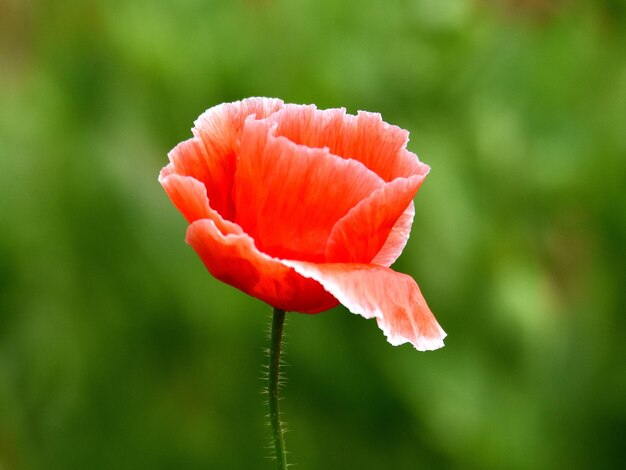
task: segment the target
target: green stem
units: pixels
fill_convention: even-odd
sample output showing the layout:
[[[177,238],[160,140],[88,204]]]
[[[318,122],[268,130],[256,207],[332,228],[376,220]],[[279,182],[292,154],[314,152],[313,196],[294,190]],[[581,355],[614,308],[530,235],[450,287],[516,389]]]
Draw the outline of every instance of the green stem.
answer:
[[[278,470],[287,470],[286,452],[282,424],[279,408],[279,382],[281,345],[285,315],[285,311],[275,308],[274,309],[271,334],[271,342],[269,354],[269,384],[268,388],[269,398],[270,420],[272,431],[272,437]]]

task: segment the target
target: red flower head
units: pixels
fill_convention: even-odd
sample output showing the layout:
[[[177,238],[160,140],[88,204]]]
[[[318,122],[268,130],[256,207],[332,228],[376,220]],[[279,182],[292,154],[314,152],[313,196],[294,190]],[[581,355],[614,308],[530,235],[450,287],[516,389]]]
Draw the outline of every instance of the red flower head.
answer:
[[[392,345],[411,342],[419,351],[442,347],[445,335],[429,309],[416,283],[411,277],[387,268],[397,259],[407,242],[414,215],[413,198],[430,169],[406,148],[409,132],[383,122],[379,114],[360,112],[355,116],[346,114],[345,109],[318,110],[315,106],[285,104],[279,99],[252,98],[214,107],[199,116],[192,131],[194,137],[177,145],[169,154],[170,163],[160,172],[159,180],[175,205],[189,221],[186,240],[197,252],[213,276],[282,310],[306,313],[319,313],[341,303],[354,313],[376,320]]]

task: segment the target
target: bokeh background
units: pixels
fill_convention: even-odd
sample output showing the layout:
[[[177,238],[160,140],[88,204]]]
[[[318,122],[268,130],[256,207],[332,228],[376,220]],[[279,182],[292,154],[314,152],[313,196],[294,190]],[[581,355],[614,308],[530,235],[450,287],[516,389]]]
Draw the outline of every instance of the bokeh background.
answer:
[[[1,0],[0,5],[0,469],[270,469],[261,369],[270,311],[264,304],[212,279],[184,239],[186,224],[156,180],[174,144],[189,137],[193,120],[209,106],[254,95],[275,96],[290,102],[375,111],[411,132],[410,148],[433,168],[416,199],[417,213],[410,243],[394,268],[414,276],[448,335],[446,348],[430,354],[388,345],[376,325],[339,308],[317,316],[288,315],[288,381],[283,408],[291,430],[286,440],[297,469],[622,469],[626,458],[626,197],[626,6],[621,0],[405,0],[401,1],[275,0],[218,1],[200,0]]]

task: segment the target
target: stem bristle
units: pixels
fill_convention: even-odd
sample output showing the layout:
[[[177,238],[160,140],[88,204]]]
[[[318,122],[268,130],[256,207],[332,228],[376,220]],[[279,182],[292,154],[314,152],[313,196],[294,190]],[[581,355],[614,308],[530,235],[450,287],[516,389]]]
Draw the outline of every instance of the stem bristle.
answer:
[[[268,395],[269,414],[267,415],[272,432],[271,446],[272,454],[271,458],[275,458],[278,470],[285,470],[292,465],[287,463],[287,452],[285,448],[284,435],[287,431],[286,424],[282,420],[279,407],[279,403],[282,399],[279,395],[279,391],[285,387],[286,379],[281,373],[281,366],[286,367],[285,361],[281,359],[281,349],[284,344],[283,337],[283,333],[285,321],[285,311],[275,308],[274,309],[271,325],[269,332],[270,348],[266,349],[268,358],[268,364],[262,368],[261,375],[266,378],[268,382],[268,386],[263,388],[262,393]]]

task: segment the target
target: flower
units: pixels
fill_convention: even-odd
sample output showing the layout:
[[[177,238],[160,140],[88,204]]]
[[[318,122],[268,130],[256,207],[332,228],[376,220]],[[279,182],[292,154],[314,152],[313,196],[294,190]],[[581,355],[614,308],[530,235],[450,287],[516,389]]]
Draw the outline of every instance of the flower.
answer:
[[[313,314],[324,311],[341,303],[352,312],[367,318],[375,318],[392,345],[409,342],[420,351],[443,347],[444,333],[431,312],[414,280],[389,268],[406,245],[414,215],[413,198],[430,169],[406,148],[409,132],[383,122],[379,114],[363,112],[354,117],[341,109],[318,110],[315,106],[287,104],[278,99],[250,98],[238,102],[223,104],[209,109],[196,120],[192,138],[178,144],[169,154],[170,163],[161,170],[159,180],[174,204],[189,222],[186,238],[214,277],[282,310]]]

